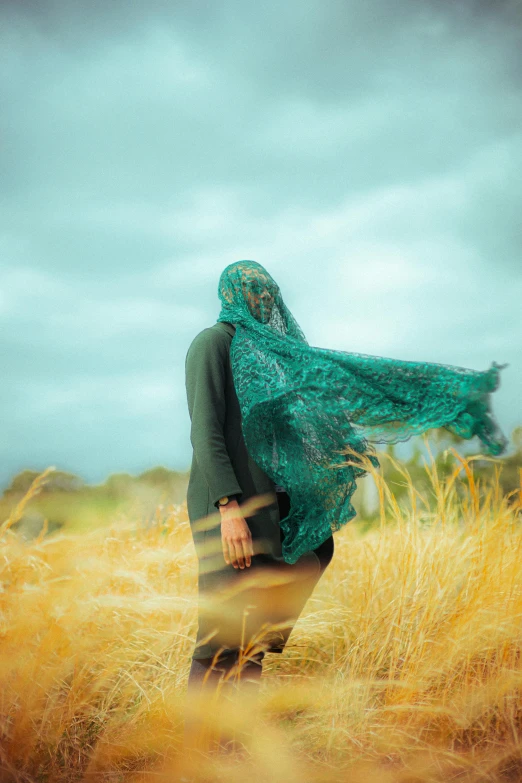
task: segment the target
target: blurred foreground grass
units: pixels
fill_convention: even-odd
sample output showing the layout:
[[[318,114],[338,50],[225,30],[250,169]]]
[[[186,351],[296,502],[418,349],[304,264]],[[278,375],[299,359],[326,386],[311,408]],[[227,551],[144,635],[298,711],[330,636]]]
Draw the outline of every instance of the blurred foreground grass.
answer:
[[[421,495],[402,464],[394,462],[408,489],[408,502],[399,503],[380,472],[371,471],[380,496],[379,523],[367,532],[357,519],[335,534],[335,555],[293,631],[284,655],[266,655],[259,697],[253,702],[240,693],[224,705],[220,715],[207,704],[208,728],[214,723],[227,727],[242,744],[243,752],[227,756],[201,752],[188,759],[182,748],[184,716],[199,706],[184,699],[197,618],[197,563],[184,503],[160,508],[146,527],[130,512],[106,526],[58,531],[27,540],[16,531],[16,524],[48,479],[49,471],[39,476],[0,528],[2,590],[0,594],[0,781],[68,781],[241,781],[255,777],[256,783],[303,783],[307,781],[495,781],[522,781],[522,664],[520,655],[522,638],[522,488],[505,496],[499,487],[500,460],[494,460],[491,482],[475,481],[472,461],[449,449],[453,470],[440,479],[433,459],[426,467],[431,497]]]

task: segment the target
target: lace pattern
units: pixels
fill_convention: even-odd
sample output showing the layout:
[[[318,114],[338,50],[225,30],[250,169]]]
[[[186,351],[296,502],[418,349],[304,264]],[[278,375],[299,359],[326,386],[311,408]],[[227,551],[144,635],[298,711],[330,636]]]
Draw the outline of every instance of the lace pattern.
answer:
[[[231,345],[231,362],[234,382],[241,409],[245,443],[253,459],[290,496],[291,510],[281,523],[285,536],[283,550],[285,562],[294,563],[304,553],[315,548],[357,514],[351,502],[357,479],[367,474],[362,464],[341,452],[348,447],[367,457],[375,468],[380,467],[373,444],[402,442],[431,428],[443,427],[465,439],[478,436],[487,455],[500,455],[508,444],[491,411],[491,393],[499,387],[501,365],[495,362],[484,372],[451,365],[401,360],[309,346],[301,329],[285,304],[278,286],[261,264],[244,260],[229,265],[220,276],[218,292],[222,307],[217,321],[227,321],[237,326]]]

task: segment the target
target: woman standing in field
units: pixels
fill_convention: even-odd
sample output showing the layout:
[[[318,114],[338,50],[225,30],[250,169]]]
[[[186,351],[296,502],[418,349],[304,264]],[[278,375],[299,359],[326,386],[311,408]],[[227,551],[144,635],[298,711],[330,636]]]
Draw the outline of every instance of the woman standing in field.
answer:
[[[217,288],[222,307],[217,322],[196,335],[186,355],[186,386],[194,453],[187,496],[188,513],[199,563],[199,627],[189,678],[189,688],[205,679],[213,684],[223,675],[241,669],[241,678],[258,683],[265,652],[282,652],[297,617],[334,554],[333,534],[357,514],[350,500],[359,478],[367,474],[369,462],[379,468],[372,443],[394,443],[435,427],[444,427],[463,438],[479,437],[489,454],[499,455],[508,443],[490,412],[490,394],[498,387],[500,364],[483,371],[432,363],[403,361],[310,346],[284,302],[279,287],[263,266],[253,261],[238,261],[224,268]]]
[[[265,652],[282,652],[294,624],[312,590],[332,558],[334,549],[332,533],[317,546],[301,555],[293,565],[285,562],[282,556],[283,531],[279,523],[290,511],[290,499],[284,488],[276,483],[250,455],[244,439],[241,410],[235,387],[230,352],[236,328],[232,322],[220,321],[198,333],[191,344],[186,357],[186,386],[191,425],[193,456],[187,495],[188,514],[199,563],[198,579],[199,601],[198,631],[189,678],[189,688],[204,679],[211,684],[234,671],[242,681],[259,682]],[[274,300],[267,285],[268,280],[259,269],[244,267],[241,274],[242,286],[236,290],[252,316],[261,323],[269,323]],[[264,505],[250,510],[247,502],[253,498],[264,499]],[[280,585],[272,584],[275,574],[284,576]],[[248,649],[248,642],[258,640],[257,648]]]

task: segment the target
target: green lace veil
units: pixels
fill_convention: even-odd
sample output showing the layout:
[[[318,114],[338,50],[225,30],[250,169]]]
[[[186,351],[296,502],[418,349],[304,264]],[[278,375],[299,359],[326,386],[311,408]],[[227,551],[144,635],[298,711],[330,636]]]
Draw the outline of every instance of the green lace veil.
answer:
[[[488,370],[480,371],[435,363],[408,361],[309,346],[301,329],[284,302],[278,285],[260,263],[242,259],[227,266],[220,276],[218,294],[222,305],[217,321],[226,321],[236,326],[230,349],[232,372],[242,415],[242,429],[249,454],[274,482],[284,487],[290,497],[291,511],[280,523],[284,533],[283,560],[293,564],[304,553],[315,548],[357,514],[351,502],[357,479],[367,475],[362,454],[376,468],[380,467],[373,444],[404,441],[431,428],[443,427],[465,439],[478,436],[490,456],[503,453],[508,443],[490,411],[490,394],[500,386],[500,370],[507,366],[493,363]]]

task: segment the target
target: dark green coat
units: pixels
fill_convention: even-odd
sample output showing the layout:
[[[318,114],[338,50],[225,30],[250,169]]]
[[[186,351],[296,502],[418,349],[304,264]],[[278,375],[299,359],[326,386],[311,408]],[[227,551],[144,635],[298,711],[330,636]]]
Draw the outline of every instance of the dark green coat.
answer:
[[[241,412],[233,380],[230,358],[230,346],[236,327],[224,322],[217,322],[213,326],[202,330],[193,340],[188,350],[185,363],[187,400],[191,422],[191,439],[193,456],[187,493],[188,512],[191,523],[209,514],[216,513],[218,498],[236,494],[240,503],[257,494],[272,493],[275,498],[272,506],[261,509],[255,516],[247,519],[253,538],[264,538],[266,542],[265,550],[275,555],[281,555],[279,517],[274,482],[253,460],[247,451],[241,427]]]
[[[239,629],[243,614],[248,603],[246,635],[253,633],[265,622],[281,622],[288,614],[290,605],[297,616],[320,575],[319,557],[312,551],[291,565],[282,561],[280,519],[274,482],[254,461],[248,453],[241,428],[241,411],[234,385],[230,357],[230,346],[236,327],[224,322],[217,322],[196,335],[189,347],[185,362],[187,400],[191,422],[190,439],[194,450],[187,493],[187,507],[194,542],[199,562],[198,584],[200,596],[198,642],[207,634],[224,625],[218,610],[223,607],[227,588],[236,589],[235,598],[227,598],[228,616],[233,615],[235,620],[208,642],[198,647],[193,657],[210,657],[221,647],[236,649],[245,633]],[[260,509],[246,520],[252,535],[254,554],[250,568],[236,569],[224,560],[221,540],[220,517],[217,501],[221,496],[237,494],[240,505],[254,495],[273,493],[273,503]],[[248,586],[248,580],[254,578],[260,570],[290,574],[295,583],[293,587],[270,588],[270,599],[266,601],[267,591]],[[274,635],[273,652],[281,652],[290,632],[291,627]],[[207,597],[220,606],[208,607]],[[298,582],[301,586],[299,596],[295,592]],[[258,610],[254,606],[256,598],[260,598]]]

